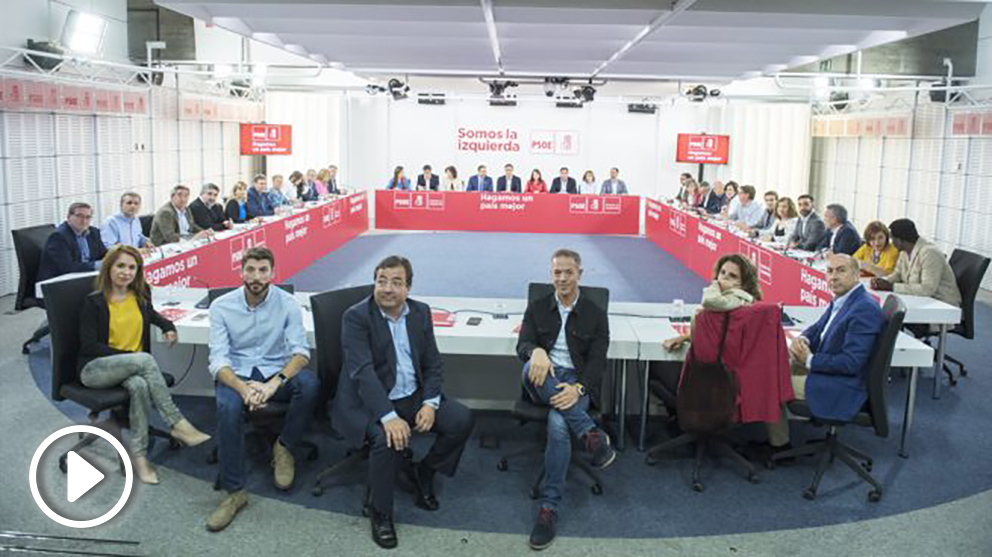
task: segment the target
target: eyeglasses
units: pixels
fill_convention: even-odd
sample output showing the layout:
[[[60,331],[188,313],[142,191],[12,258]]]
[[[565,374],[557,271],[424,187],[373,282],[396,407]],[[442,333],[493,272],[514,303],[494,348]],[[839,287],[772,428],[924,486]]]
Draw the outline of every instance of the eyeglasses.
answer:
[[[86,214],[74,213],[74,214],[70,216],[73,216],[82,220],[92,220],[93,217],[92,214]]]

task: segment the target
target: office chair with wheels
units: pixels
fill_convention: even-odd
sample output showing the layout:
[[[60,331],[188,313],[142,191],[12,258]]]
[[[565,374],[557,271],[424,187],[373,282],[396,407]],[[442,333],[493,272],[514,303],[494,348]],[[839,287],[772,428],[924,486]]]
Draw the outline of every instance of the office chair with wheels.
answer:
[[[318,365],[318,374],[321,378],[322,392],[317,406],[321,409],[321,415],[327,415],[326,407],[335,395],[342,366],[343,354],[341,339],[344,312],[351,307],[372,295],[374,288],[373,284],[326,292],[311,296],[311,300]],[[324,491],[324,479],[363,461],[368,455],[368,446],[349,450],[344,458],[328,466],[316,476],[312,490],[313,496],[321,496]]]
[[[736,413],[736,387],[734,387],[734,397],[723,399],[725,408],[725,419],[718,427],[697,431],[691,429],[674,438],[648,449],[645,458],[646,465],[653,466],[659,462],[658,453],[670,451],[687,444],[696,444],[691,479],[691,486],[694,491],[702,492],[705,488],[700,478],[702,460],[708,449],[715,449],[742,467],[746,473],[746,479],[751,483],[758,483],[760,479],[754,466],[734,448],[729,435],[735,424],[729,419],[731,415]],[[687,394],[683,384],[670,373],[658,373],[653,381],[649,381],[649,389],[661,398],[668,408],[680,407],[680,397],[684,403]],[[774,312],[780,315],[781,309],[773,305],[755,305],[750,308],[755,312]],[[699,373],[701,369],[691,365],[686,365],[681,373]],[[724,315],[724,336],[733,316],[732,312]],[[722,363],[723,348],[721,345],[715,363]],[[703,362],[698,362],[699,366],[713,365]],[[704,380],[707,386],[711,385],[709,378]],[[726,370],[733,375],[733,370]]]
[[[948,333],[957,335],[969,340],[973,340],[975,335],[974,312],[975,300],[985,274],[990,264],[990,258],[961,249],[954,249],[948,262],[955,275],[956,282],[962,297],[962,319],[959,324],[948,330]],[[963,377],[968,376],[964,363],[945,352],[945,361],[943,369],[948,377],[951,386],[956,386],[957,380],[954,376],[948,363],[956,365],[959,369],[959,375]],[[928,327],[923,339],[927,342],[939,333],[930,332]]]
[[[521,385],[521,398],[515,402],[510,416],[522,425],[532,423],[547,424],[550,407],[533,402],[528,392]],[[600,476],[587,461],[579,455],[579,450],[573,441],[571,463],[591,481],[590,491],[595,495],[600,495],[604,492],[603,483]],[[520,456],[535,454],[539,456],[543,454],[544,444],[530,446],[502,455],[497,463],[497,469],[502,472],[508,471],[510,459]],[[586,297],[608,312],[609,306],[609,290],[605,288],[580,286],[580,297]],[[551,295],[554,291],[553,285],[545,283],[530,283],[528,290],[528,304],[535,300]],[[530,497],[537,500],[540,496],[540,487],[546,473],[543,461],[530,490]],[[597,410],[591,407],[588,414],[599,426],[602,422],[602,414]]]
[[[79,380],[78,367],[80,316],[83,300],[93,289],[93,277],[81,277],[47,284],[42,286],[51,334],[52,372],[52,383],[51,396],[55,401],[70,400],[88,409],[91,424],[107,431],[123,442],[121,430],[128,427],[129,392],[122,386],[105,389],[95,389],[84,386]],[[168,440],[172,449],[179,446],[167,432],[149,427],[149,451],[152,447],[157,436]],[[99,439],[93,434],[80,435],[80,441],[69,451],[77,451]],[[174,384],[174,377],[163,372],[166,385],[170,387]],[[60,467],[65,473],[68,450],[60,459]],[[99,414],[109,410],[109,418],[98,422]],[[119,462],[123,474],[123,462]]]
[[[150,214],[148,215],[143,215],[139,216],[139,221],[142,229],[142,233],[146,238],[150,238],[154,215]]]
[[[35,296],[37,273],[39,269],[42,255],[47,239],[55,230],[55,226],[50,224],[23,228],[11,231],[18,265],[19,277],[14,309],[20,311],[34,307],[44,308],[44,300]],[[31,346],[49,333],[47,323],[40,326],[22,346],[22,353],[27,354]]]
[[[795,400],[788,403],[788,409],[792,414],[811,419],[812,424],[829,428],[824,438],[772,455],[772,461],[814,454],[819,457],[812,481],[802,495],[809,500],[815,499],[820,482],[824,473],[836,457],[874,488],[867,494],[870,502],[879,502],[883,492],[881,484],[871,475],[872,459],[866,454],[840,441],[839,433],[842,427],[849,424],[872,428],[878,437],[887,437],[889,432],[886,401],[886,390],[891,361],[898,335],[906,313],[906,305],[894,294],[886,300],[883,310],[888,322],[876,341],[867,379],[868,399],[861,411],[850,420],[828,420],[816,417],[805,400]]]

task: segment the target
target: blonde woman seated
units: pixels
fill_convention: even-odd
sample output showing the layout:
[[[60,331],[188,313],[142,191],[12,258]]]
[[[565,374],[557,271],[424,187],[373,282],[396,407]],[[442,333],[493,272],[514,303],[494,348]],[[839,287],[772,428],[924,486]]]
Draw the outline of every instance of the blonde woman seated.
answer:
[[[148,414],[154,407],[171,429],[172,438],[187,446],[196,446],[210,439],[185,419],[172,400],[163,376],[150,351],[150,324],[164,331],[164,337],[171,347],[177,340],[175,325],[154,310],[143,272],[143,260],[138,250],[130,246],[120,245],[111,249],[104,258],[96,283],[97,290],[86,297],[82,307],[80,323],[80,380],[86,387],[101,389],[123,386],[130,395],[129,409],[130,449],[138,478],[145,484],[158,484],[157,473],[146,457],[148,441]]]
[[[853,255],[854,259],[859,263],[861,270],[871,274],[875,277],[884,277],[893,273],[895,269],[899,252],[891,242],[891,233],[886,225],[878,221],[873,221],[866,226],[863,237],[865,242]]]
[[[703,293],[700,311],[705,310],[721,312],[728,312],[743,306],[751,304],[762,299],[757,272],[750,260],[739,254],[729,254],[720,258],[715,266],[713,282],[703,289]],[[691,326],[689,331],[682,335],[668,339],[663,342],[664,348],[669,351],[676,351],[682,348],[691,338]]]
[[[795,203],[788,197],[781,197],[776,206],[776,220],[769,232],[762,237],[762,240],[773,242],[780,244],[786,244],[793,233],[798,223],[798,212]]]

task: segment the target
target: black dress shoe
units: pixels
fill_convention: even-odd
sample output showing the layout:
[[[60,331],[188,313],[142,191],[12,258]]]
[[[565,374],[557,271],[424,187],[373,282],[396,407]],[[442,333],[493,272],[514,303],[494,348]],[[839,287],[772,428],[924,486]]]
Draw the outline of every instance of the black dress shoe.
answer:
[[[391,549],[396,548],[398,544],[398,540],[393,521],[391,516],[377,511],[373,509],[370,517],[372,537],[373,541],[380,547],[386,549]]]
[[[413,478],[415,489],[415,505],[420,508],[430,511],[436,511],[439,507],[439,503],[434,493],[433,486],[434,471],[422,463],[413,466]]]

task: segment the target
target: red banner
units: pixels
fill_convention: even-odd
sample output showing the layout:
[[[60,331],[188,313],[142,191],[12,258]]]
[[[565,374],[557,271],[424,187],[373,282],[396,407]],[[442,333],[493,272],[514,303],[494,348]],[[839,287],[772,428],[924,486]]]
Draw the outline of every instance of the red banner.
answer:
[[[496,192],[440,192],[380,190],[375,192],[377,229],[411,230],[436,230],[600,234],[624,234],[635,235],[639,233],[639,196],[547,194],[524,194]]]
[[[288,155],[292,153],[291,125],[257,124],[241,124],[240,126],[240,137],[241,155]]]
[[[146,278],[152,286],[207,287],[211,288],[237,286],[241,284],[240,265],[243,250],[263,245],[273,251],[276,261],[276,281],[281,281],[298,272],[355,237],[368,230],[368,210],[367,195],[363,192],[325,203],[304,211],[211,243],[190,251],[150,263],[146,268]]]
[[[685,163],[727,164],[729,149],[729,136],[723,135],[689,134],[678,134],[678,141],[676,162]]]
[[[713,279],[713,268],[720,257],[727,254],[739,253],[749,258],[757,268],[764,301],[789,305],[823,306],[830,303],[831,296],[823,273],[775,251],[733,234],[721,226],[708,222],[693,214],[686,213],[655,201],[646,199],[645,231],[647,238],[702,278],[708,281]]]

